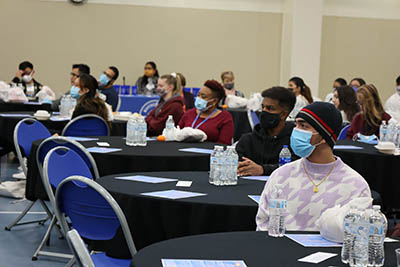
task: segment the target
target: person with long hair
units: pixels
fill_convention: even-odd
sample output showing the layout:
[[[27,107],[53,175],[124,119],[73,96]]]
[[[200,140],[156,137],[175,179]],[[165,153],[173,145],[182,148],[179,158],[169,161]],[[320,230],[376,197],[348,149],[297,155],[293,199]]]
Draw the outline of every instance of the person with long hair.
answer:
[[[80,96],[77,101],[77,104],[72,115],[72,119],[73,118],[86,114],[95,114],[101,117],[106,121],[112,120],[112,113],[111,108],[108,108],[104,100],[99,97],[97,93],[98,88],[98,83],[96,79],[92,76],[81,72],[75,81],[75,86],[79,88],[79,92],[78,92]]]
[[[358,88],[366,84],[366,81],[362,78],[353,78],[350,82],[349,84],[351,88],[352,87],[356,92],[358,89]]]
[[[358,88],[357,95],[357,101],[361,108],[361,112],[356,115],[353,119],[350,127],[347,133],[347,138],[351,140],[355,134],[359,133],[366,135],[375,135],[379,137],[379,130],[382,120],[388,122],[391,118],[391,116],[385,112],[380,98],[378,92],[377,88],[372,84],[367,84]]]
[[[169,115],[172,115],[176,126],[184,113],[183,108],[184,104],[181,95],[181,82],[179,76],[175,73],[170,74],[161,76],[158,80],[157,88],[157,92],[160,97],[159,103],[155,109],[151,111],[149,115],[146,118],[148,133],[147,131],[148,136],[157,136],[161,134],[164,128]]]
[[[360,108],[357,102],[357,99],[356,94],[353,89],[349,86],[341,86],[336,88],[334,92],[332,101],[335,106],[341,113],[343,119],[343,123],[349,124],[353,119],[356,114],[360,111]]]
[[[145,64],[144,71],[144,75],[138,78],[137,83],[136,81],[137,90],[137,94],[140,95],[156,95],[157,93],[157,84],[159,76],[159,75],[156,64],[152,61],[150,61]]]
[[[326,96],[325,101],[326,102],[334,104],[333,103],[333,96],[336,89],[337,88],[342,86],[346,86],[347,85],[347,81],[343,78],[337,78],[333,83],[333,90]]]
[[[310,104],[314,102],[311,92],[310,88],[306,85],[303,79],[299,77],[294,77],[289,80],[288,84],[288,88],[295,94],[296,98],[296,102],[295,106],[292,111],[289,115],[289,119],[294,120],[294,119],[299,111],[305,106]]]

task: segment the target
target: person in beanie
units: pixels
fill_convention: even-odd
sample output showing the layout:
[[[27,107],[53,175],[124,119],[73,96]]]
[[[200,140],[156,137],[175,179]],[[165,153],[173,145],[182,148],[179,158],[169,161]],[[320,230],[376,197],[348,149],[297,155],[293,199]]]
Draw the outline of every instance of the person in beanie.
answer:
[[[290,141],[292,150],[300,159],[284,165],[273,172],[268,180],[262,193],[256,218],[257,230],[264,231],[268,229],[269,215],[268,209],[272,191],[277,183],[283,185],[283,197],[287,199],[286,230],[319,231],[315,223],[324,211],[337,205],[344,205],[354,198],[363,197],[371,197],[369,186],[362,176],[348,166],[338,157],[333,154],[333,149],[340,131],[342,123],[342,118],[340,113],[332,104],[323,102],[315,102],[301,109],[296,118],[296,127],[292,133]]]

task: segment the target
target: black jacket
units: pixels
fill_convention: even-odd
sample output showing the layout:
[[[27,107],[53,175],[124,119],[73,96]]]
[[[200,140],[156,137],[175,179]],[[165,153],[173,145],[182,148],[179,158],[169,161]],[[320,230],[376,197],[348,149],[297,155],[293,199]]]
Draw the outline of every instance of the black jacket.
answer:
[[[270,175],[273,171],[279,167],[279,155],[284,145],[288,145],[292,155],[292,162],[298,158],[293,152],[290,147],[290,138],[294,125],[286,123],[285,128],[276,136],[269,136],[263,128],[261,128],[260,124],[256,125],[252,133],[249,133],[242,136],[236,146],[236,148],[239,158],[244,157],[248,158],[253,161],[257,164],[262,165],[264,170],[264,175]]]

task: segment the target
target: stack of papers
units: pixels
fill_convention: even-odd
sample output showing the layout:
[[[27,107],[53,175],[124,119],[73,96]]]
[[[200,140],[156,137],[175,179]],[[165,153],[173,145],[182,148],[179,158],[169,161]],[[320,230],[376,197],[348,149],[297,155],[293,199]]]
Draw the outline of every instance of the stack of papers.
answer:
[[[200,153],[205,154],[210,154],[214,151],[212,149],[208,149],[196,148],[185,148],[183,149],[179,149],[179,151],[184,152]]]
[[[197,260],[169,259],[161,259],[163,267],[216,267],[247,267],[247,266],[244,261],[240,260],[225,260],[227,261],[221,260]]]
[[[119,148],[115,148],[99,147],[91,147],[87,149],[89,152],[94,153],[110,153],[119,151],[123,150]]]
[[[362,150],[363,148],[364,147],[360,147],[351,145],[335,145],[334,148],[334,150],[340,150],[338,149],[343,150]]]
[[[80,142],[83,141],[95,141],[99,139],[97,138],[93,138],[81,137],[67,136],[67,138]]]
[[[263,181],[267,181],[269,178],[269,176],[243,176],[239,178],[251,180]]]
[[[338,254],[333,253],[319,252],[317,252],[303,258],[299,259],[298,260],[298,261],[303,262],[310,263],[314,263],[316,264],[326,260],[337,255]]]
[[[334,242],[324,239],[321,235],[317,234],[285,234],[285,236],[294,241],[305,247],[342,247],[342,244]]]
[[[14,114],[10,113],[6,114],[2,113],[1,115],[0,113],[0,116],[5,117],[18,117],[23,118],[28,117],[32,117],[32,115],[28,114]]]
[[[145,193],[141,193],[141,195],[156,197],[170,199],[180,199],[207,195],[208,194],[191,192],[176,190],[166,190],[164,191],[160,191]]]
[[[116,177],[115,178],[115,179],[132,181],[143,182],[147,183],[151,183],[155,184],[156,183],[173,182],[178,180],[179,179],[162,178],[158,177],[144,176],[140,175],[136,175],[134,176]]]

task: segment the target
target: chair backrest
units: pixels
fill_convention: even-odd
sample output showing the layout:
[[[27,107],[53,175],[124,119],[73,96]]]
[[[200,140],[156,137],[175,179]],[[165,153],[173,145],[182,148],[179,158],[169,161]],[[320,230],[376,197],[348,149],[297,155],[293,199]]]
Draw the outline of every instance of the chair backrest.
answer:
[[[25,118],[19,122],[14,129],[14,143],[18,158],[25,174],[27,177],[27,170],[23,160],[22,151],[26,157],[29,157],[31,151],[32,143],[37,140],[47,138],[51,136],[51,135],[47,128],[40,122],[34,119],[30,118]]]
[[[251,127],[252,131],[254,128],[254,127],[260,123],[259,118],[256,112],[252,111],[253,110],[248,110],[247,112],[249,123]]]
[[[95,267],[95,266],[85,245],[79,234],[76,230],[75,231],[74,229],[67,232],[67,240],[70,247],[75,257],[76,263],[77,263],[79,267]]]
[[[70,121],[64,128],[62,132],[62,136],[82,136],[80,137],[89,136],[108,136],[110,131],[107,123],[104,119],[97,115],[93,114],[86,114],[77,117]]]
[[[117,203],[111,195],[101,186],[94,181],[81,176],[72,176],[62,181],[59,185],[56,191],[56,205],[55,210],[65,232],[68,232],[68,225],[63,214],[67,215],[71,220],[73,228],[77,230],[80,236],[93,240],[109,240],[114,237],[118,228],[121,227],[127,244],[132,257],[137,253],[125,216]]]
[[[343,127],[339,135],[338,140],[345,140],[347,135],[347,132],[350,127],[350,125],[345,125],[347,126]]]
[[[52,136],[43,141],[39,146],[36,152],[36,158],[37,164],[40,174],[42,174],[42,169],[43,163],[48,152],[52,149],[59,146],[63,146],[73,150],[82,158],[87,165],[92,171],[94,179],[99,179],[99,174],[98,169],[95,161],[92,155],[88,152],[86,148],[78,142],[70,138],[61,136]]]

